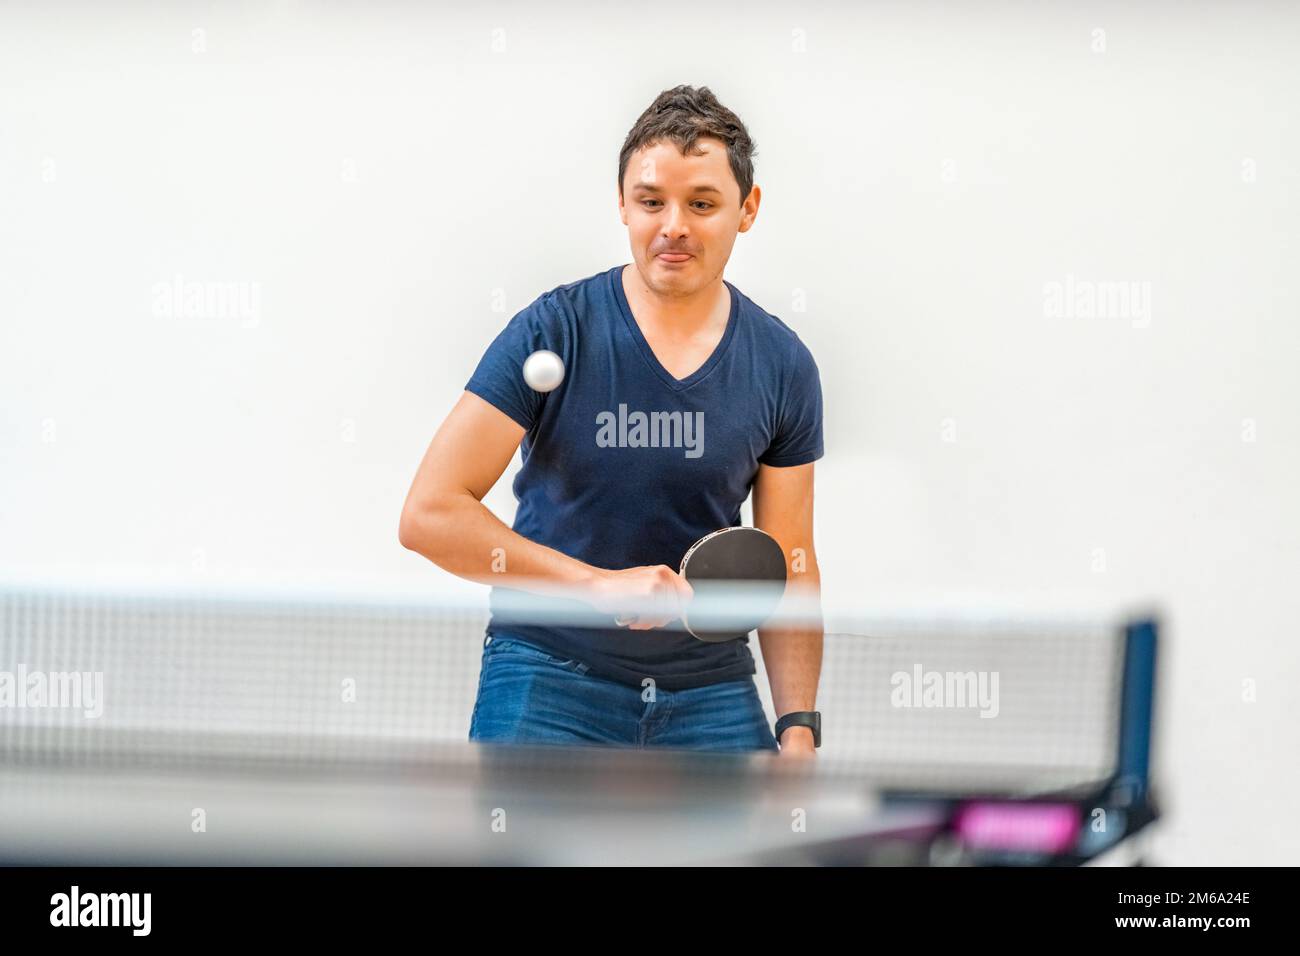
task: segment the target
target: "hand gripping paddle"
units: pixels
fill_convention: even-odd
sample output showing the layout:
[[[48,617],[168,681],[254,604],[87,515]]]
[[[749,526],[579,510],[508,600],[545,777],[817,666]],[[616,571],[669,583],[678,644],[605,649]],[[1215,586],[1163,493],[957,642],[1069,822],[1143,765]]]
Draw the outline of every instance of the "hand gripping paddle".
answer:
[[[688,632],[701,641],[716,643],[742,638],[759,626],[775,611],[782,597],[787,578],[785,556],[779,544],[767,533],[751,527],[729,527],[711,533],[698,540],[683,556],[679,572],[692,587],[695,596],[682,618]],[[691,621],[691,607],[696,609],[696,624]],[[624,625],[632,619],[619,618],[617,623]]]

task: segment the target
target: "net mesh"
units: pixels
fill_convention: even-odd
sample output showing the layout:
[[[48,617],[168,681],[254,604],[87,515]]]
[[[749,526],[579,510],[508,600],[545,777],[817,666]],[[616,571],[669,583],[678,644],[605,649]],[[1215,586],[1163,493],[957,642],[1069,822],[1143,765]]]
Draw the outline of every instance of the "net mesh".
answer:
[[[267,764],[364,764],[437,760],[446,742],[467,740],[488,614],[485,603],[396,603],[238,598],[225,595],[149,596],[0,590],[0,762],[11,764],[144,763],[154,765]],[[1046,619],[949,614],[927,618],[829,610],[819,701],[825,728],[822,754],[826,765],[866,769],[885,785],[901,788],[1029,793],[1091,786],[1111,775],[1115,761],[1124,632],[1103,618]],[[759,663],[757,679],[771,719],[771,703],[758,640],[750,640]]]

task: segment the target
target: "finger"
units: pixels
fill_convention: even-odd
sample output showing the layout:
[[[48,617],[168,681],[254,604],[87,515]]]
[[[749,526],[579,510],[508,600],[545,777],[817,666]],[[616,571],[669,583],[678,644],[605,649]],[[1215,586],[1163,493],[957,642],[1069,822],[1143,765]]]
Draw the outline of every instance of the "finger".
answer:
[[[674,581],[670,580],[664,590],[663,596],[664,600],[663,611],[665,625],[683,616],[685,607],[682,593]]]
[[[670,597],[672,602],[674,619],[684,617],[687,606],[693,596],[693,590],[681,575],[674,574],[671,584]]]

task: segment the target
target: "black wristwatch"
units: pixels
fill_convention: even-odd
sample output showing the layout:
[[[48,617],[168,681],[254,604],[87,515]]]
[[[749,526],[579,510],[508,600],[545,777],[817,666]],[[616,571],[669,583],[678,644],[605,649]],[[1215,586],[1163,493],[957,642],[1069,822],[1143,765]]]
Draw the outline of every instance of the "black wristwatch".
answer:
[[[779,719],[776,724],[774,733],[778,744],[784,731],[790,727],[801,726],[809,727],[813,731],[814,743],[815,748],[821,748],[821,716],[819,712],[812,711],[789,713]]]

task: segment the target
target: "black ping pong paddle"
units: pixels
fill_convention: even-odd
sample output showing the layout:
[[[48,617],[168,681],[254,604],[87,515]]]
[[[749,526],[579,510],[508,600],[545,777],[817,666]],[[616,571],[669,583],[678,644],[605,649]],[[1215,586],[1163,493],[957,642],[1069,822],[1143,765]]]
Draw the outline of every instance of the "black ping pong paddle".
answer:
[[[683,624],[688,632],[701,641],[719,643],[744,637],[770,617],[780,603],[787,577],[785,556],[779,544],[768,534],[756,528],[739,526],[720,529],[701,538],[688,549],[681,562],[679,572],[693,588],[693,604],[702,605],[698,626],[691,625],[689,606],[683,617]],[[632,619],[618,618],[617,624],[626,625]]]

